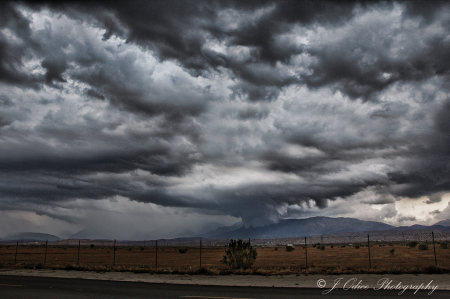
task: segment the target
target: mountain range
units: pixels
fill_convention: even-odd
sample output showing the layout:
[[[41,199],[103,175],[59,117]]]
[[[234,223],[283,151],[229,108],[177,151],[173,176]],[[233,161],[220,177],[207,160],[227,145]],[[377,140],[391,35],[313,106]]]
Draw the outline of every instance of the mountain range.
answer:
[[[370,231],[407,230],[412,230],[432,228],[450,230],[450,219],[441,221],[431,226],[417,225],[396,227],[384,223],[373,221],[366,221],[353,218],[335,218],[319,216],[303,219],[286,219],[282,220],[277,223],[261,227],[245,227],[242,221],[231,226],[223,226],[202,234],[197,234],[187,231],[183,232],[183,238],[194,239],[225,239],[229,238],[240,239],[254,238],[261,239],[287,238],[319,235],[345,233]],[[56,241],[61,239],[56,236],[48,234],[26,232],[16,234],[0,239],[0,241],[13,241],[17,240],[22,241]],[[95,230],[83,230],[69,237],[72,239],[96,239],[95,235]]]
[[[20,241],[24,242],[49,241],[57,241],[62,239],[54,235],[41,233],[29,232],[20,232],[22,233],[17,233],[6,237],[1,239],[0,240],[1,241]]]
[[[205,237],[212,239],[235,238],[245,239],[248,238],[257,238],[261,239],[268,238],[285,238],[305,236],[351,232],[373,231],[388,230],[395,229],[396,227],[383,223],[372,221],[367,221],[351,218],[312,217],[304,219],[284,219],[277,223],[262,227],[247,227],[242,226],[234,230],[222,231],[217,230],[209,233]]]

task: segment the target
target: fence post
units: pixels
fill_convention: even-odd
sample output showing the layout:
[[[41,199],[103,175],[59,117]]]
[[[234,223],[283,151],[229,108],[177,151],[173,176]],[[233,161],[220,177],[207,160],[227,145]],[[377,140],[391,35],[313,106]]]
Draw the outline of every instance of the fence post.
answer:
[[[370,248],[370,244],[369,233],[367,237],[368,242],[368,246],[369,258],[369,270],[371,267],[371,259]]]
[[[155,262],[155,268],[158,268],[158,253],[157,255],[158,249],[158,242],[156,239],[155,248],[155,255],[156,253]]]
[[[77,265],[79,265],[80,255],[81,240],[79,240],[78,252],[77,259]]]
[[[16,265],[17,260],[18,246],[19,241],[17,241],[16,245],[15,258],[14,262]]]
[[[113,266],[115,266],[115,258],[116,244],[116,240],[114,240],[113,251]]]
[[[308,267],[307,264],[307,248],[306,235],[305,237],[305,255],[306,265],[306,269]]]
[[[202,241],[200,238],[200,270],[202,267]]]
[[[48,240],[46,240],[45,248],[44,261],[44,266],[45,268],[46,260],[47,252]]]
[[[435,264],[437,267],[437,259],[436,255],[435,242],[434,237],[434,233],[432,230],[432,234],[433,246],[434,250]]]

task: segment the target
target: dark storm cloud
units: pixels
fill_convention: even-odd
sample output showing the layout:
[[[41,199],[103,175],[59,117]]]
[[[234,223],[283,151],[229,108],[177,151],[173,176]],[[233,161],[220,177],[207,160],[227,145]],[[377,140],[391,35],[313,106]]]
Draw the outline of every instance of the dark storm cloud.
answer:
[[[450,190],[450,161],[449,157],[450,153],[450,100],[447,100],[434,116],[434,126],[435,130],[423,138],[422,143],[417,145],[412,152],[413,160],[403,167],[402,171],[389,174],[391,181],[404,186],[393,192],[402,196],[417,197],[431,195],[430,199],[427,203],[439,202],[441,198],[439,194],[432,194]]]
[[[450,9],[448,3],[349,1],[131,1],[44,1],[40,2],[12,2],[0,4],[0,160],[1,175],[9,183],[0,185],[0,196],[11,202],[52,202],[75,199],[105,199],[118,195],[134,200],[164,206],[201,209],[207,212],[241,217],[248,224],[262,225],[279,218],[285,206],[327,207],[329,200],[347,199],[365,190],[372,190],[375,196],[360,201],[368,205],[392,204],[399,195],[414,198],[429,196],[428,204],[440,202],[443,192],[450,190],[450,101],[441,99],[449,88],[449,20],[441,12]],[[254,170],[251,176],[235,171],[223,177],[223,172],[235,166]],[[405,216],[398,221],[414,220],[412,216]],[[241,176],[245,176],[244,182],[234,182]],[[396,211],[388,211],[392,219]]]
[[[259,119],[267,117],[270,111],[267,109],[261,109],[255,108],[251,107],[253,108],[246,108],[239,111],[238,117],[244,120],[247,119]]]
[[[55,81],[63,83],[67,81],[62,77],[62,72],[63,74],[66,69],[66,61],[64,57],[57,57],[53,56],[53,57],[46,58],[42,63],[42,68],[43,66],[46,70],[46,83],[51,85]]]
[[[15,84],[34,88],[38,87],[37,83],[43,79],[38,76],[34,76],[21,69],[23,65],[23,59],[27,54],[28,46],[35,46],[35,44],[30,37],[31,31],[29,27],[29,23],[9,2],[2,2],[0,5],[0,29],[7,29],[21,39],[14,43],[10,43],[4,33],[0,33],[0,82],[5,82],[11,84]]]
[[[261,18],[255,23],[231,32],[225,32],[232,36],[231,43],[235,45],[255,46],[258,50],[258,58],[269,63],[273,64],[279,61],[284,62],[288,62],[291,56],[303,52],[303,48],[294,47],[288,43],[284,44],[275,43],[274,36],[288,30],[290,25],[295,24],[309,25],[315,23],[333,24],[351,17],[355,6],[357,2],[314,1],[293,1],[261,2],[257,1],[252,3],[252,8],[249,4],[243,5],[245,9],[250,10],[272,5],[276,7],[271,12]]]
[[[127,40],[156,50],[161,59],[175,59],[190,71],[197,72],[223,66],[231,70],[248,85],[246,89],[250,100],[272,98],[274,93],[272,89],[304,81],[310,88],[332,87],[345,93],[352,98],[374,99],[375,95],[395,82],[424,80],[437,74],[442,75],[447,74],[449,45],[439,38],[424,37],[425,46],[419,50],[403,54],[404,58],[394,58],[381,52],[392,43],[375,27],[356,30],[337,44],[317,47],[313,45],[307,47],[292,44],[289,40],[277,41],[277,35],[287,32],[295,25],[310,26],[317,24],[330,28],[338,28],[356,16],[365,8],[387,10],[392,10],[396,2],[350,1],[343,2],[327,1],[259,1],[242,4],[238,1],[225,1],[219,2],[199,1],[192,3],[181,1],[134,1],[132,5],[122,1],[98,1],[93,3],[71,2],[63,4],[56,2],[44,2],[54,9],[58,9],[72,16],[81,18],[79,11],[94,16],[107,30],[104,37],[108,38],[115,34],[121,37],[125,35],[124,27],[128,29]],[[243,63],[235,61],[227,55],[212,52],[202,47],[207,40],[202,32],[208,32],[219,40],[225,41],[228,46],[244,46],[254,48],[251,59]],[[310,67],[312,74],[295,77],[286,77],[278,73],[274,67],[276,63],[289,63],[293,55],[305,53],[317,59]],[[236,9],[249,14],[264,7],[268,9],[267,13],[258,18],[253,22],[243,22],[238,28],[228,29],[217,23],[220,11],[226,9]],[[439,7],[446,6],[444,1],[431,6],[423,3],[398,2],[408,8],[405,17],[410,15],[432,19]],[[254,65],[254,60],[266,65],[265,69]],[[371,54],[373,62],[366,63],[366,54]],[[256,88],[260,88],[264,96],[255,95]],[[380,44],[374,47],[374,43]]]

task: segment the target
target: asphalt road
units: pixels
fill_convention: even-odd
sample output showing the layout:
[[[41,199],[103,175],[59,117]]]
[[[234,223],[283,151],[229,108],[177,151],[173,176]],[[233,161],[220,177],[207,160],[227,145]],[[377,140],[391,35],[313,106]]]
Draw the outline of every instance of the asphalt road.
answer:
[[[138,282],[130,282],[58,278],[0,275],[0,298],[7,299],[25,298],[30,299],[66,299],[85,298],[89,299],[118,298],[143,298],[147,299],[164,298],[209,298],[213,299],[250,298],[278,298],[282,299],[315,298],[395,298],[403,297],[408,298],[450,298],[450,291],[435,290],[430,296],[426,290],[418,291],[415,295],[413,290],[408,290],[400,296],[397,291],[377,290],[334,290],[328,294],[322,294],[323,289],[277,288],[217,286],[148,283]]]

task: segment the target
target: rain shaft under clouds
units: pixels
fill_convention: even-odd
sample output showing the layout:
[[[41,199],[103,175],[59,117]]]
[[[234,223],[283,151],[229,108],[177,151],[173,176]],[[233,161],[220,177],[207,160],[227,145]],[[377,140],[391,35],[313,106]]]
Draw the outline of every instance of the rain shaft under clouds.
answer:
[[[400,224],[406,219],[415,220],[416,215],[399,210],[399,201],[430,206],[433,211],[420,219],[427,222],[450,217],[450,208],[438,206],[450,188],[450,5],[445,2],[379,2],[273,1],[160,1],[22,2],[0,3],[0,206],[2,213],[18,223],[34,214],[50,226],[57,222],[67,233],[108,221],[118,221],[127,236],[127,229],[135,231],[146,216],[155,220],[144,224],[156,229],[158,219],[173,219],[167,225],[175,230],[189,222],[194,230],[211,221],[230,224],[241,219],[247,225],[263,225],[284,218],[313,215],[348,216]],[[120,220],[104,215],[116,212]]]

